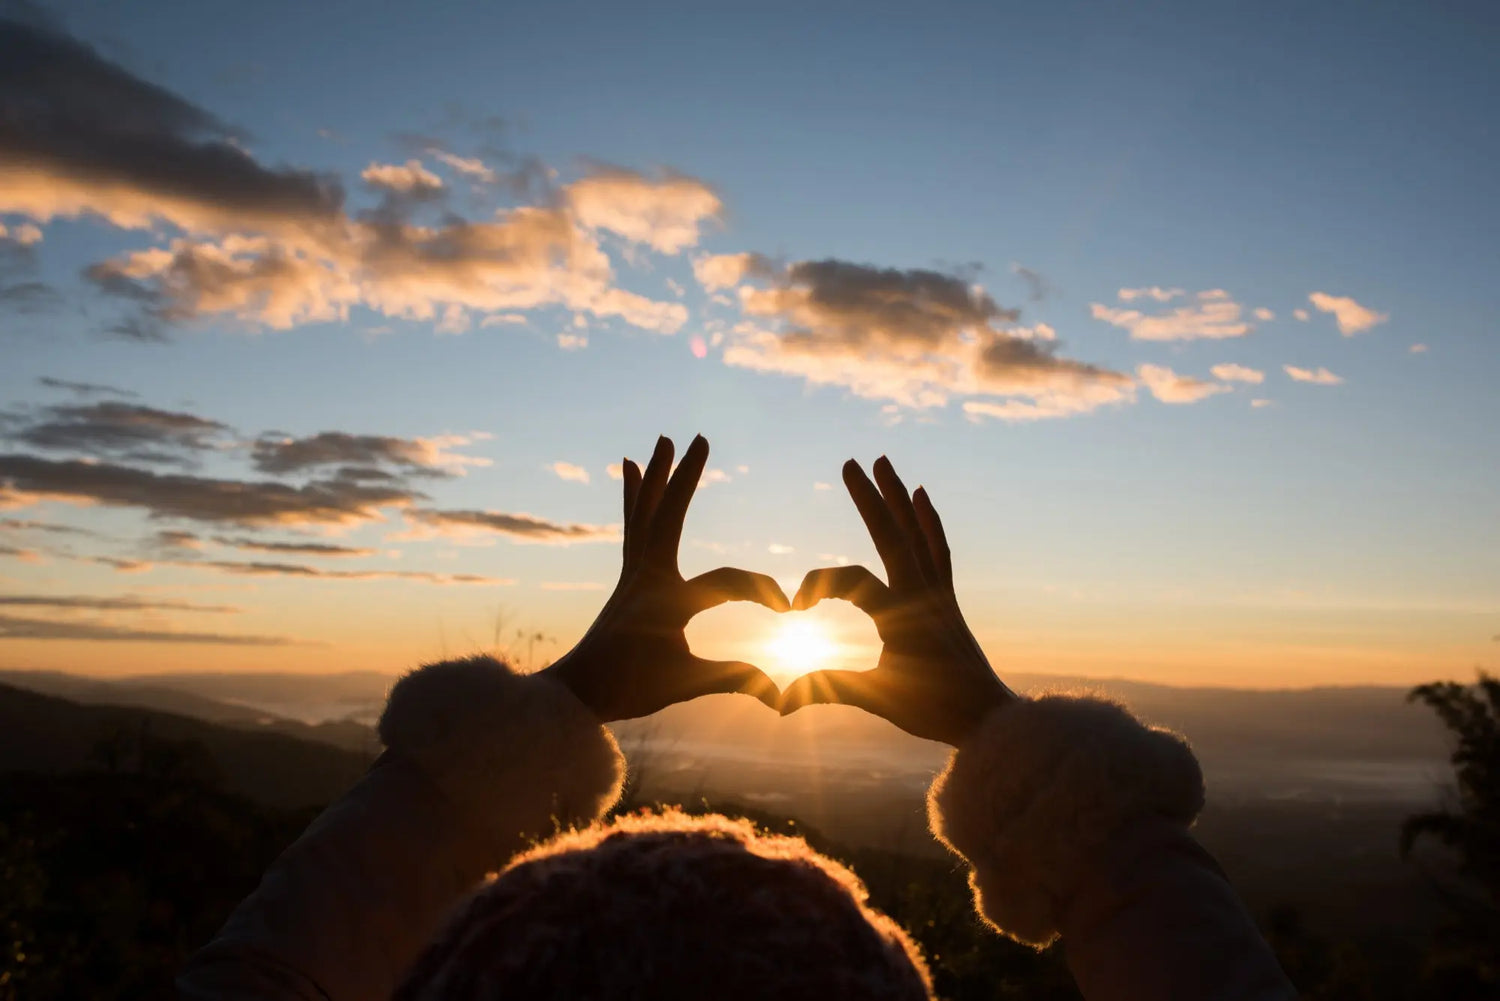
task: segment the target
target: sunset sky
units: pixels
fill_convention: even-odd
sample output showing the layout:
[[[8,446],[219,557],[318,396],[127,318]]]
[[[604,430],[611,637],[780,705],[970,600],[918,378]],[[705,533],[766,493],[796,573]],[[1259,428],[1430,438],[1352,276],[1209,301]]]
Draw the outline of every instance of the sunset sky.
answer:
[[[646,458],[658,434],[711,440],[710,473],[691,510],[681,560],[686,574],[728,563],[774,575],[791,594],[805,570],[845,561],[879,564],[838,478],[842,461],[888,454],[910,485],[925,484],[947,522],[964,610],[997,669],[1227,685],[1403,684],[1500,668],[1500,139],[1500,17],[1491,3],[1094,4],[427,4],[0,4],[0,486],[0,666],[121,674],[162,670],[402,670],[422,660],[502,646],[537,661],[556,656],[588,625],[618,573],[619,461]],[[757,660],[773,632],[771,612],[738,607],[705,614],[689,634],[703,653]],[[848,665],[873,664],[874,629],[847,608],[827,610]]]

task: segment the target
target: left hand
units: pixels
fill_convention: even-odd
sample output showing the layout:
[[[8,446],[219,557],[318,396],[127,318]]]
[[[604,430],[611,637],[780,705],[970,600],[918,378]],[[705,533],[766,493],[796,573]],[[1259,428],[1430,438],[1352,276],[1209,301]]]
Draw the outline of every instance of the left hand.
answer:
[[[745,661],[708,661],[690,652],[683,629],[700,612],[730,600],[754,601],[780,613],[791,607],[779,585],[769,576],[726,566],[685,581],[678,568],[678,551],[686,513],[710,452],[707,441],[700,435],[691,443],[675,473],[671,473],[673,442],[661,436],[644,473],[628,458],[623,464],[624,500],[624,564],[618,584],[597,619],[577,645],[544,672],[563,683],[605,722],[649,715],[675,703],[711,693],[744,692],[777,709],[780,692],[768,676]]]

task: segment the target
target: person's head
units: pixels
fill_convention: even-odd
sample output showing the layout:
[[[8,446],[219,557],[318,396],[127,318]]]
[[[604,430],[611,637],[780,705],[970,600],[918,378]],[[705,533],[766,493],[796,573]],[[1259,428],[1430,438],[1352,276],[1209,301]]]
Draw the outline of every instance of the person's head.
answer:
[[[567,833],[519,857],[476,889],[410,971],[396,1001],[443,1001],[664,998],[775,999],[790,1001],[854,997],[884,1001],[924,1001],[931,997],[929,974],[915,945],[892,920],[867,906],[864,886],[847,868],[814,852],[800,838],[760,835],[747,821],[669,813],[625,816],[610,824]]]

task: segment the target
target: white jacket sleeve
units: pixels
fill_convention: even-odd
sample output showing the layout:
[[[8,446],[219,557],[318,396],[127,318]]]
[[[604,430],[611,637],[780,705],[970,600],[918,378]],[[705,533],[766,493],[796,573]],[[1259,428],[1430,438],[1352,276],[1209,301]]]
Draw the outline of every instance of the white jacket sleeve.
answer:
[[[1279,1001],[1297,996],[1224,874],[1187,831],[1204,803],[1200,766],[1184,740],[1167,730],[1145,727],[1119,704],[1099,699],[1049,696],[1008,705],[993,712],[954,755],[929,792],[929,815],[934,834],[972,865],[970,880],[980,914],[1004,935],[1040,947],[1061,936],[1068,964],[1083,995],[1091,1001],[1179,1000],[1183,1001]]]
[[[214,940],[192,958],[177,983],[181,997],[194,1000],[239,998],[356,1001],[387,999],[452,907],[489,871],[502,867],[517,851],[563,827],[592,822],[618,797],[623,772],[621,755],[609,731],[564,687],[543,676],[519,676],[491,658],[474,658],[428,666],[403,678],[393,689],[378,729],[387,750],[362,781],[320,815],[302,836],[271,865],[257,889],[238,906]]]

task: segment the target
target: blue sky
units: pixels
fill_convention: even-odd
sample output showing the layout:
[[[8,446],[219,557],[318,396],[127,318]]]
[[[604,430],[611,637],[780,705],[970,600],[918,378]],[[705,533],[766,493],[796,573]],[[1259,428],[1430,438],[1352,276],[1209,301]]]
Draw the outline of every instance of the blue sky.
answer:
[[[468,436],[455,451],[490,462],[418,484],[439,509],[525,512],[558,524],[605,526],[618,519],[609,463],[648,452],[656,434],[708,434],[724,477],[695,500],[685,570],[737,562],[787,582],[831,558],[874,559],[836,479],[842,459],[889,454],[909,480],[927,483],[956,541],[964,602],[995,661],[1019,669],[1259,685],[1414,681],[1494,663],[1500,622],[1500,421],[1497,260],[1496,17],[1483,5],[1338,4],[966,5],[756,5],[428,5],[150,5],[50,5],[51,29],[227,124],[258,165],[336,174],[352,220],[387,196],[359,176],[373,165],[419,164],[442,184],[442,199],[409,207],[413,226],[566,200],[580,179],[623,176],[654,192],[678,174],[714,194],[717,209],[690,215],[691,239],[586,226],[612,268],[608,285],[681,310],[654,330],[582,307],[465,308],[461,334],[406,306],[381,310],[364,291],[335,318],[269,323],[264,307],[175,309],[159,343],[109,337],[107,327],[136,306],[80,280],[82,269],[149,249],[260,231],[250,224],[195,232],[168,208],[137,229],[110,220],[104,174],[77,183],[84,211],[46,213],[17,195],[0,212],[12,238],[32,224],[24,265],[56,291],[51,309],[0,314],[0,397],[16,415],[5,451],[65,461],[26,435],[53,408],[103,399],[38,386],[41,376],[120,387],[135,404],[222,421],[240,444],[191,457],[197,475],[247,479],[245,441],[271,429],[297,439],[332,430],[400,439]],[[338,529],[338,543],[378,552],[309,565],[477,574],[515,583],[448,588],[415,581],[246,576],[184,563],[226,559],[211,546],[164,557],[148,540],[160,528],[271,539],[328,535],[328,523],[240,524],[168,517],[148,505],[87,506],[53,496],[4,515],[108,532],[62,552],[42,528],[11,528],[0,586],[16,595],[194,594],[253,585],[214,633],[296,638],[308,645],[264,646],[125,639],[143,621],[116,610],[28,612],[28,622],[107,625],[118,644],[31,625],[0,633],[0,662],[113,671],[151,663],[398,668],[447,647],[489,643],[496,614],[567,641],[585,626],[604,594],[541,584],[608,584],[617,555],[611,542],[533,545],[507,534],[415,539],[400,506]],[[796,262],[857,264],[861,295],[879,297],[920,269],[982,291],[1000,312],[982,325],[1091,370],[1044,368],[1051,418],[989,418],[963,404],[1041,399],[940,380],[938,404],[891,388],[892,360],[795,296],[829,291]],[[433,151],[507,171],[529,156],[553,170],[550,193],[518,200],[459,171]],[[748,324],[773,339],[807,327],[819,351],[791,357],[772,340],[753,350],[769,372],[726,363]],[[706,289],[693,263],[748,251],[766,257],[733,287]],[[703,642],[743,653],[760,626],[729,610],[703,628]],[[154,609],[156,631],[202,629],[202,621]],[[152,565],[129,575],[79,558],[100,554]],[[1139,320],[1190,311],[1155,340]],[[1261,374],[1256,384],[1214,374],[1227,363]],[[588,484],[559,478],[555,462],[583,467]],[[969,352],[974,334],[954,327],[948,350]],[[1318,308],[1313,293],[1348,301],[1339,314]],[[1286,366],[1342,380],[1297,382]],[[139,284],[161,297],[159,273]]]

